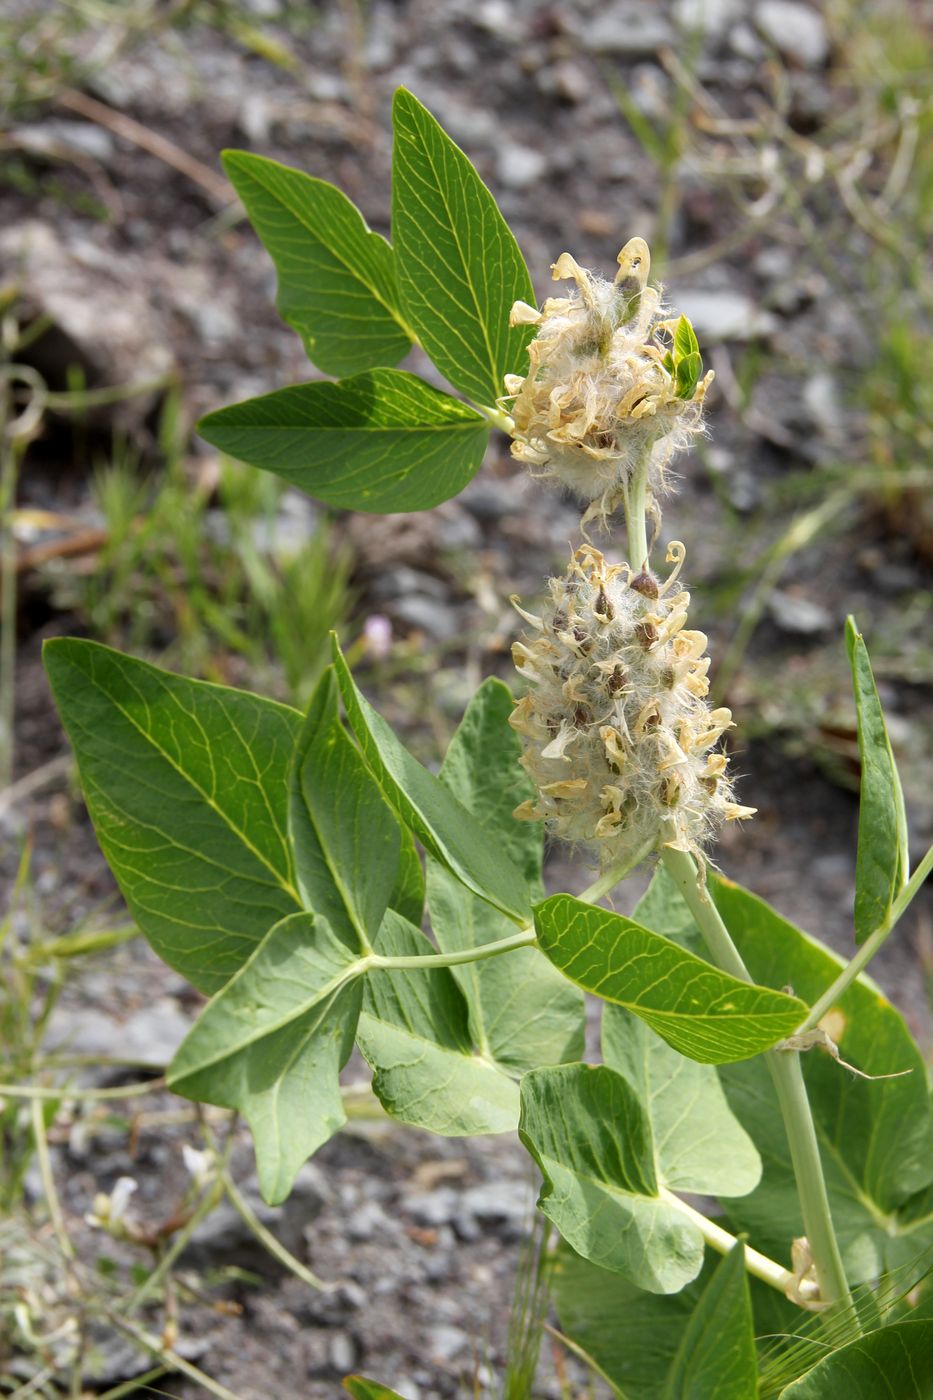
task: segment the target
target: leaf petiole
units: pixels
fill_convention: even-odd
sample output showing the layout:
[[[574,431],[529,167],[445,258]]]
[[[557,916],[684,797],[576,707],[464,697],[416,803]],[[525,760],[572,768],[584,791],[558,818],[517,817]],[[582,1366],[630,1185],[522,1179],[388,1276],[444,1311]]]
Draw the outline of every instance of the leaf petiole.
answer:
[[[933,845],[931,847],[893,902],[885,920],[864,942],[831,985],[813,1005],[807,1017],[795,1034],[801,1034],[816,1027],[825,1014],[837,1003],[849,986],[860,974],[883,945],[933,869]]]
[[[372,970],[428,969],[434,967],[447,967],[465,964],[489,958],[518,949],[535,945],[536,937],[534,929],[529,927],[505,938],[471,948],[422,956],[392,956],[373,954],[366,959],[367,967]]]

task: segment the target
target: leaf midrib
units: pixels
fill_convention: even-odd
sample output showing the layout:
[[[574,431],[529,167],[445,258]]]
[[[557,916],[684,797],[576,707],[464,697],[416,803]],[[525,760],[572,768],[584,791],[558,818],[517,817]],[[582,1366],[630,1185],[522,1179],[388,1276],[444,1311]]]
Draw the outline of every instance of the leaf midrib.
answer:
[[[491,380],[494,385],[499,383],[498,367],[490,339],[486,321],[482,314],[475,284],[472,277],[467,270],[467,262],[456,225],[431,151],[425,141],[422,147],[445,213],[447,217],[452,238],[464,270],[463,283],[467,288],[473,303],[487,356]],[[407,115],[413,115],[419,123],[421,115],[416,107],[411,107]],[[416,146],[417,142],[412,134],[405,137],[409,145]]]
[[[172,757],[134,718],[94,677],[89,677],[91,683],[112,703],[114,707],[135,730],[192,789],[200,796],[205,803],[224,823],[228,828],[270,873],[281,888],[293,898],[299,910],[301,906],[300,894],[290,881],[285,879],[264,854],[257,848],[213,799]]]

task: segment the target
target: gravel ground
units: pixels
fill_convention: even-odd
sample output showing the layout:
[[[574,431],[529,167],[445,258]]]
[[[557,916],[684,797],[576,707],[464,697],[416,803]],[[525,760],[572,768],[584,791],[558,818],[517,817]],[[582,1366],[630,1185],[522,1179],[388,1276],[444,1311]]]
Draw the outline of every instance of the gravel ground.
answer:
[[[789,130],[818,141],[849,101],[839,44],[821,8],[788,1],[687,0],[653,5],[442,0],[306,7],[254,0],[237,13],[284,48],[291,69],[274,64],[227,26],[200,23],[150,36],[88,78],[81,89],[216,171],[220,148],[246,146],[341,184],[377,230],[389,233],[389,102],[399,82],[411,87],[474,160],[511,222],[542,294],[550,264],[566,246],[582,264],[607,271],[629,235],[651,231],[667,198],[670,300],[691,314],[717,373],[709,430],[665,512],[664,537],[687,540],[695,617],[721,653],[737,622],[736,571],[750,569],[787,524],[786,482],[844,459],[860,420],[848,393],[872,349],[863,308],[845,301],[784,206],[746,231],[733,182],[721,178],[714,139],[676,167],[672,198],[619,108],[618,84],[645,118],[664,126],[676,63],[688,63],[706,98],[692,101],[687,119],[702,136],[705,114],[750,121],[772,97],[778,68]],[[244,1399],[334,1396],[340,1376],[356,1367],[387,1379],[410,1400],[465,1395],[501,1376],[514,1267],[535,1196],[529,1163],[512,1137],[453,1143],[377,1122],[354,1122],[305,1169],[296,1202],[270,1220],[297,1254],[336,1288],[317,1293],[258,1255],[237,1216],[209,1221],[188,1260],[231,1307],[184,1302],[180,1329],[192,1359]],[[175,370],[190,415],[309,376],[299,341],[275,318],[273,270],[248,229],[221,197],[138,144],[61,102],[18,109],[5,128],[31,181],[0,182],[0,269],[21,274],[26,304],[49,312],[57,331],[35,354],[53,386],[69,356],[78,355],[92,383],[117,383]],[[928,711],[929,650],[916,600],[929,599],[928,547],[921,516],[895,524],[870,502],[844,506],[838,527],[799,551],[763,592],[761,621],[727,691],[738,719],[739,798],[760,808],[758,819],[728,833],[717,855],[723,869],[843,952],[850,947],[857,798],[826,774],[854,778],[854,745],[840,630],[850,610],[885,657],[881,686],[904,769],[918,853],[933,836]],[[364,678],[386,712],[431,763],[483,674],[509,675],[508,646],[517,631],[507,595],[533,598],[576,534],[575,507],[520,476],[500,442],[461,499],[416,517],[341,517],[336,527],[354,549],[359,614],[383,612],[392,619],[400,663]],[[91,1055],[137,1054],[163,1064],[197,1009],[196,998],[137,941],[78,971],[66,986],[50,1032],[60,1046]],[[85,1259],[109,1252],[81,1221],[96,1192],[132,1174],[141,1219],[165,1220],[185,1186],[180,1144],[196,1141],[196,1124],[152,1120],[178,1102],[151,1095],[134,1130],[64,1131],[52,1149],[66,1211]],[[65,769],[0,815],[6,835],[32,834],[34,887],[46,929],[65,931],[105,907],[114,890]],[[64,752],[37,656],[42,639],[75,629],[28,577],[20,616],[16,772],[25,777]],[[55,422],[26,459],[21,505],[87,513],[91,451]],[[874,965],[878,980],[928,1044],[930,1023],[921,965],[932,923],[920,904]],[[90,422],[94,442],[116,429],[151,450],[154,403],[134,400]],[[137,1352],[101,1339],[95,1389],[143,1369]],[[547,874],[552,888],[582,888],[589,875],[553,851]],[[865,239],[850,224],[850,241],[833,250],[843,277],[866,256]],[[547,1344],[538,1394],[561,1395]],[[262,1270],[261,1288],[216,1274],[232,1266]],[[0,878],[13,880],[17,839],[0,852]],[[234,1173],[249,1185],[250,1149],[238,1141]],[[192,1381],[156,1382],[178,1397],[204,1394]],[[704,263],[701,250],[737,235],[727,255]],[[681,26],[700,15],[707,30],[690,40]],[[805,692],[804,721],[786,696]]]

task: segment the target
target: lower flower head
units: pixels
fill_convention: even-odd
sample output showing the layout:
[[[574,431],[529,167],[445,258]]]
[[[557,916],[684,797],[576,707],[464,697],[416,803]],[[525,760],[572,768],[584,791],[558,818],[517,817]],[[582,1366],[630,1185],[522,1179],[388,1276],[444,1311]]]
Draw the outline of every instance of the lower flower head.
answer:
[[[715,747],[732,723],[730,710],[707,705],[709,661],[704,633],[688,629],[689,594],[675,587],[686,550],[674,541],[667,552],[673,571],[663,584],[645,570],[635,576],[628,565],[610,565],[599,551],[588,545],[574,552],[566,575],[549,580],[549,598],[540,618],[519,608],[535,633],[512,648],[517,670],[530,684],[509,721],[523,739],[523,763],[539,793],[515,811],[519,818],[544,821],[553,835],[594,848],[604,866],[639,859],[663,841],[697,852],[723,821],[749,816],[755,811],[733,802],[726,755]]]

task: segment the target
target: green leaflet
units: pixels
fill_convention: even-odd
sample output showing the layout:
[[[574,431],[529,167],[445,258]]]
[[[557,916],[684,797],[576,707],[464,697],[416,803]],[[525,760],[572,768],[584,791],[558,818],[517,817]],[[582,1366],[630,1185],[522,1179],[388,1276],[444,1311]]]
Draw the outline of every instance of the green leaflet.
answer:
[[[45,644],[44,661],[62,720],[74,748],[87,804],[99,841],[132,914],[158,955],[205,993],[215,992],[245,962],[272,924],[301,907],[287,839],[287,779],[292,750],[302,720],[296,712],[249,693],[179,677],[98,644],[78,639],[57,639]]]
[[[738,1245],[724,1260],[708,1254],[701,1274],[678,1293],[664,1296],[645,1292],[623,1278],[591,1264],[564,1246],[557,1251],[551,1277],[551,1291],[563,1333],[589,1357],[620,1400],[721,1400],[751,1400],[756,1394],[756,1362],[748,1281]]]
[[[393,366],[410,350],[411,336],[400,310],[393,252],[384,238],[368,229],[358,208],[335,186],[258,155],[232,150],[223,153],[224,168],[244,205],[251,222],[272,257],[278,276],[277,307],[284,320],[302,336],[310,359],[326,373],[339,377],[382,366]]]
[[[209,1003],[175,1055],[166,1079],[171,1090],[186,1097],[239,1110],[248,1121],[255,1143],[260,1189],[265,1199],[274,1204],[286,1198],[298,1169],[345,1121],[337,1074],[351,1051],[362,994],[358,978],[366,967],[319,916],[299,912],[274,926],[249,960]]]
[[[336,383],[321,381],[290,386],[210,413],[197,424],[199,435],[223,452],[281,477],[329,505],[376,513],[424,510],[460,493],[481,465],[489,434],[488,422],[467,405],[435,389],[412,374],[393,369],[375,369]]]
[[[803,1377],[781,1391],[781,1400],[833,1400],[836,1396],[851,1400],[931,1400],[933,1396],[933,1320],[902,1321],[868,1334],[831,1353]]]
[[[518,924],[530,923],[531,909],[527,883],[522,873],[496,843],[489,841],[476,821],[436,777],[428,772],[400,743],[385,720],[373,709],[358,690],[335,639],[334,647],[336,672],[347,715],[362,752],[385,797],[431,855],[446,865],[466,887],[495,905]]]
[[[398,824],[339,720],[337,687],[332,667],[327,668],[315,691],[297,744],[290,780],[289,828],[294,846],[297,879],[306,907],[323,916],[353,951],[368,950],[380,924],[399,875],[400,841]]]
[[[720,1063],[752,1057],[790,1034],[802,1020],[807,1009],[797,998],[739,981],[666,939],[628,919],[564,895],[556,895],[535,907],[535,925],[541,950],[576,984],[606,1000],[628,1007],[680,1053],[703,1063]]]
[[[454,387],[477,403],[491,406],[504,392],[504,375],[527,370],[525,348],[531,333],[527,327],[509,328],[509,311],[516,300],[534,301],[534,291],[522,255],[493,198],[468,159],[409,91],[397,89],[392,110],[394,127],[392,236],[396,254],[400,294],[405,316],[429,356]]]
[[[518,1121],[518,1085],[503,1072],[473,1052],[464,998],[448,968],[433,968],[428,970],[374,971],[368,976],[357,1034],[360,1049],[374,1071],[373,1090],[391,1116],[448,1137],[514,1131]],[[377,952],[397,956],[428,955],[436,951],[427,937],[392,910],[388,910],[376,943]]]
[[[517,1071],[581,1058],[584,1041],[584,997],[535,949],[529,948],[451,969],[469,1004],[472,1035],[482,1054]],[[450,745],[439,776],[446,787],[481,824],[489,844],[503,849],[523,872],[533,890],[540,891],[543,838],[539,825],[515,820],[511,812],[530,792],[530,783],[518,762],[522,746],[507,721],[515,702],[505,684],[491,677],[477,690]],[[508,936],[513,931],[509,920],[489,903],[464,889],[462,883],[439,862],[431,860],[428,866],[428,890],[433,932],[443,952],[473,947]]]
[[[730,1109],[715,1068],[689,1059],[673,1050],[642,1021],[619,1005],[606,1004],[602,1009],[602,1050],[604,1062],[626,1078],[647,1110],[651,1121],[658,1177],[670,1190],[704,1194],[744,1195],[754,1189],[761,1179],[761,1160],[755,1146]]]
[[[420,927],[424,913],[425,895],[425,878],[424,869],[413,837],[407,827],[401,826],[399,830],[401,846],[398,872],[395,885],[389,900],[389,906],[397,911],[416,927]]]
[[[893,902],[908,877],[908,851],[906,817],[900,780],[891,748],[866,646],[851,615],[846,622],[846,641],[854,687],[861,768],[861,782],[854,918],[857,943],[861,943],[886,922]]]
[[[405,1400],[397,1392],[379,1383],[365,1377],[357,1375],[344,1377],[343,1388],[356,1400]]]
[[[748,1280],[744,1263],[744,1247],[739,1242],[719,1264],[706,1286],[686,1326],[664,1387],[663,1400],[705,1400],[715,1394],[717,1400],[750,1400],[757,1392],[757,1363]]]
[[[703,1240],[695,1225],[658,1194],[650,1121],[637,1095],[624,1078],[608,1067],[575,1064],[532,1071],[522,1079],[520,1138],[543,1172],[544,1182],[538,1204],[571,1246],[591,1262],[621,1274],[642,1289],[655,1293],[675,1293],[698,1274],[703,1260]]]
[[[818,1049],[803,1055],[803,1067],[824,1163],[832,1215],[851,1282],[872,1279],[917,1257],[933,1240],[933,1198],[921,1195],[933,1180],[933,1113],[925,1064],[901,1016],[864,974],[848,988],[828,1022],[843,1059],[874,1076],[910,1070],[902,1077],[869,1081],[853,1076]],[[731,1107],[756,1144],[765,1166],[762,1182],[754,1192],[726,1203],[736,1227],[748,1231],[755,1246],[775,1258],[787,1258],[791,1240],[803,1232],[789,1154],[771,1079],[763,1063],[751,1062],[720,1070]],[[790,985],[811,1003],[836,979],[843,962],[747,891],[721,878],[710,881],[711,893],[753,978],[766,985]],[[696,938],[686,906],[666,872],[660,869],[635,913],[674,938]]]

